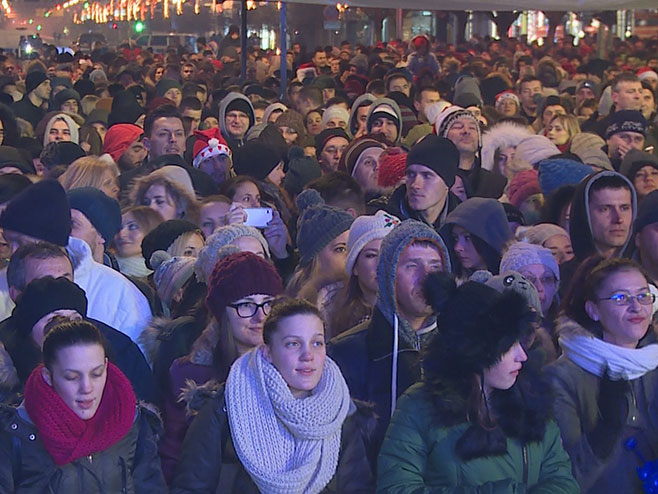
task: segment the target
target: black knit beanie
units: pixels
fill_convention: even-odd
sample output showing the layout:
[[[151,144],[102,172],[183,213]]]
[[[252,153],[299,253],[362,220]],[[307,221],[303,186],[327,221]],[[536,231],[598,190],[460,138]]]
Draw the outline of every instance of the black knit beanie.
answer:
[[[234,160],[234,170],[239,175],[246,175],[259,180],[264,180],[269,174],[278,164],[281,160],[280,153],[275,151],[271,146],[256,140],[252,140],[247,142],[237,150]]]
[[[100,190],[93,187],[83,187],[70,190],[67,195],[69,199],[71,209],[77,210],[84,214],[108,245],[121,228],[121,209],[118,202],[114,199],[108,196]]]
[[[64,309],[71,309],[76,311],[85,318],[88,302],[84,291],[74,283],[62,277],[56,279],[49,276],[37,279],[30,282],[18,298],[12,313],[12,317],[21,334],[28,334],[39,320],[46,315],[54,311]]]
[[[422,165],[434,171],[441,177],[448,187],[452,187],[454,183],[458,168],[459,162],[459,152],[453,142],[446,138],[440,137],[430,134],[413,146],[407,156],[407,167],[414,164]]]
[[[0,216],[0,227],[53,243],[60,246],[66,246],[71,230],[71,221],[70,208],[66,193],[60,184],[54,180],[44,180],[26,188],[12,199]]]

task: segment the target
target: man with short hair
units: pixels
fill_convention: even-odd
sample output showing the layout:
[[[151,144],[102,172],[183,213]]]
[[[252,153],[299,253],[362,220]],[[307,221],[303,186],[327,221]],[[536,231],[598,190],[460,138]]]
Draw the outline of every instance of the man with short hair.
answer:
[[[240,93],[234,92],[230,92],[220,101],[219,108],[219,126],[223,136],[233,153],[244,144],[247,131],[254,125],[255,120],[253,107],[249,99]]]
[[[533,75],[526,75],[521,80],[518,87],[518,94],[520,102],[521,102],[520,115],[526,118],[529,124],[533,123],[537,116],[537,97],[542,95],[543,87],[541,81],[539,78]]]
[[[438,89],[433,86],[424,86],[417,91],[414,97],[414,107],[417,111],[419,120],[424,123],[430,123],[426,114],[425,111],[429,106],[440,101],[441,99]]]
[[[394,92],[400,92],[409,98],[411,91],[411,82],[409,77],[404,74],[399,72],[396,72],[386,77],[386,90],[387,94]]]
[[[351,329],[331,340],[327,349],[330,356],[338,364],[347,383],[352,397],[373,403],[379,418],[372,436],[373,453],[376,457],[398,397],[409,387],[421,379],[420,356],[437,329],[436,324],[436,315],[423,296],[423,282],[429,273],[440,271],[451,272],[448,251],[441,237],[429,226],[414,220],[406,220],[394,228],[382,241],[377,271],[379,294],[370,320]]]
[[[317,47],[314,51],[312,58],[312,63],[315,68],[318,75],[323,74],[328,74],[331,72],[331,68],[328,64],[327,54],[323,48]]]
[[[345,131],[339,127],[325,129],[315,137],[315,142],[316,156],[323,175],[328,173],[337,171],[342,154],[349,143],[349,137]]]
[[[306,86],[300,90],[297,101],[297,111],[305,118],[309,111],[317,109],[323,106],[324,102],[322,90],[316,87],[310,86]]]
[[[115,258],[106,250],[121,228],[121,209],[117,201],[109,197],[100,190],[93,187],[80,187],[68,191],[67,195],[71,206],[71,214],[72,224],[71,235],[86,242],[91,250],[93,260],[97,262],[118,270],[118,265]]]
[[[38,71],[28,73],[25,82],[26,92],[22,99],[13,104],[12,108],[16,116],[28,121],[35,129],[46,113],[45,107],[49,100],[51,92],[51,83],[45,73]]]
[[[595,82],[590,80],[585,80],[577,84],[575,95],[575,100],[577,108],[581,106],[584,101],[589,100],[597,100],[597,91]]]
[[[182,156],[185,150],[185,133],[182,118],[177,108],[170,105],[164,105],[159,107],[148,115],[144,123],[144,137],[143,142],[144,146],[148,152],[148,161],[151,161],[163,155],[172,154]]]
[[[634,223],[635,231],[635,246],[637,250],[637,257],[640,263],[650,276],[653,283],[658,285],[658,191],[654,191],[647,195],[639,207],[637,218]]]
[[[183,120],[183,124],[186,138],[192,135],[199,127],[201,121],[202,109],[202,103],[194,96],[182,98],[179,109]]]
[[[621,72],[615,77],[610,85],[613,105],[609,114],[595,122],[595,130],[602,138],[607,139],[607,130],[615,118],[616,113],[622,111],[640,111],[642,107],[642,102],[641,98],[642,86],[641,82],[635,74],[631,72]],[[581,126],[585,132],[591,129],[589,122],[585,122]]]
[[[443,224],[448,213],[456,207],[460,200],[449,191],[454,183],[458,168],[459,158],[459,152],[454,144],[450,140],[431,134],[412,147],[407,157],[406,166],[406,183],[397,188],[393,193],[386,208],[388,212],[402,219],[415,219],[433,227],[438,231]]]
[[[318,191],[327,205],[340,209],[345,211],[355,218],[365,214],[366,205],[363,191],[357,181],[347,174],[342,172],[331,172],[313,180],[306,184],[305,188],[311,188]]]
[[[189,62],[184,64],[181,70],[181,77],[184,83],[192,80],[195,78],[196,74],[196,66],[192,63]]]

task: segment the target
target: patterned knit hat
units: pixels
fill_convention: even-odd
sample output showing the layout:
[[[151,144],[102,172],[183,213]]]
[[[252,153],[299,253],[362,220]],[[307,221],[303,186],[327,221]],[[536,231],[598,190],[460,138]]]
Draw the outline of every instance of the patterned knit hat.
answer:
[[[510,202],[512,205],[518,208],[527,199],[533,195],[542,193],[539,185],[538,178],[538,174],[537,170],[525,170],[516,174],[509,185],[508,193]]]
[[[380,187],[394,187],[398,185],[405,176],[407,158],[407,154],[401,147],[388,147],[380,156],[377,180]]]
[[[353,217],[344,211],[334,207],[326,205],[319,193],[313,189],[307,189],[298,196],[296,201],[300,214],[297,224],[297,243],[300,255],[300,266],[308,265],[318,253],[337,237],[349,229],[354,221]]]
[[[215,265],[210,277],[206,299],[206,307],[218,321],[224,316],[226,305],[250,295],[258,294],[269,295],[275,297],[283,292],[282,280],[273,265],[269,262],[250,252],[240,252],[223,258]]]
[[[290,128],[296,131],[298,135],[298,143],[306,136],[306,131],[303,118],[301,114],[294,110],[288,109],[279,116],[274,124],[274,126],[278,129],[285,126]]]
[[[615,112],[609,116],[609,124],[605,132],[606,139],[609,139],[614,134],[622,132],[632,132],[641,134],[646,137],[646,134],[648,125],[646,120],[640,111],[636,110],[621,110]]]
[[[219,250],[233,243],[237,239],[241,237],[254,237],[261,245],[267,259],[270,259],[270,251],[266,240],[260,232],[256,228],[239,223],[225,226],[218,228],[212,235],[207,238],[204,246],[200,250],[195,267],[195,274],[199,282],[208,284],[212,270],[217,262]]]
[[[341,157],[339,164],[339,169],[348,171],[346,172],[353,176],[359,159],[362,153],[366,150],[373,147],[381,149],[385,149],[385,145],[379,141],[368,136],[364,136],[354,140],[346,147]]]
[[[205,130],[194,132],[196,139],[193,150],[194,159],[192,164],[197,169],[203,161],[214,156],[226,156],[231,157],[231,151],[222,135],[219,128],[216,127]]]
[[[453,104],[452,106],[446,107],[438,116],[434,124],[434,131],[436,135],[446,138],[448,133],[457,120],[461,118],[466,118],[475,122],[478,134],[478,149],[481,149],[482,145],[482,135],[478,121],[472,113],[462,107]]]
[[[500,265],[500,272],[512,271],[516,271],[530,265],[539,264],[544,266],[551,270],[557,280],[560,281],[560,271],[556,260],[550,250],[539,245],[522,242],[513,242],[503,254]]]
[[[383,238],[396,226],[400,223],[400,219],[381,210],[374,215],[366,215],[357,217],[350,228],[349,236],[347,244],[348,254],[346,262],[346,272],[349,278],[352,274],[353,267],[360,253],[367,243],[373,240]]]
[[[511,88],[496,95],[495,100],[495,107],[497,110],[504,100],[510,99],[515,102],[518,108],[520,108],[520,102],[518,97]]]
[[[560,187],[564,185],[578,184],[587,176],[591,175],[593,171],[591,167],[574,160],[563,158],[554,158],[540,161],[538,167],[538,183],[543,194],[547,196]]]
[[[158,250],[151,255],[150,262],[151,266],[155,268],[154,279],[157,293],[160,298],[167,306],[171,306],[174,295],[179,291],[192,276],[196,259],[197,258],[181,256],[172,257],[166,251]]]

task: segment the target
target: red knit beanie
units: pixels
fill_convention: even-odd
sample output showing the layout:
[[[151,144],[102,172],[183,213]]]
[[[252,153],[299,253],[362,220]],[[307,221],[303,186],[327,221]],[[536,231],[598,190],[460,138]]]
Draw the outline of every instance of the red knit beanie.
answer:
[[[103,144],[103,153],[109,154],[116,163],[132,143],[144,133],[143,129],[137,125],[126,123],[112,125],[107,132]]]
[[[526,199],[533,195],[542,193],[538,180],[538,171],[533,169],[534,170],[525,170],[516,174],[510,183],[508,191],[509,199],[510,204],[511,204],[518,208]]]
[[[272,264],[260,257],[250,252],[241,252],[224,257],[216,263],[210,276],[208,293],[206,299],[206,305],[208,309],[217,320],[221,320],[227,305],[250,295],[257,294],[276,296],[283,292],[282,280]]]
[[[405,177],[405,173],[407,153],[399,147],[390,147],[383,152],[380,156],[380,161],[378,171],[378,185],[382,187],[394,187]]]

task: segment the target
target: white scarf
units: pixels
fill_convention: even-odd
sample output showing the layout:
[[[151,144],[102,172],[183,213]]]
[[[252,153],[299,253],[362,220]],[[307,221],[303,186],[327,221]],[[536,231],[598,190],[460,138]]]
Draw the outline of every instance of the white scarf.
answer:
[[[564,335],[559,337],[559,343],[565,354],[570,360],[583,369],[601,378],[608,368],[608,374],[612,380],[632,380],[640,377],[658,367],[658,344],[650,344],[640,348],[630,349],[611,344],[593,336],[577,335]]]
[[[294,397],[282,376],[263,355],[263,348],[259,347],[245,354],[234,362],[226,382],[225,395],[231,434],[236,452],[242,464],[263,494],[316,494],[323,490],[335,474],[340,450],[341,429],[351,404],[347,385],[338,367],[330,358],[326,358],[320,381],[310,396],[300,399]]]

